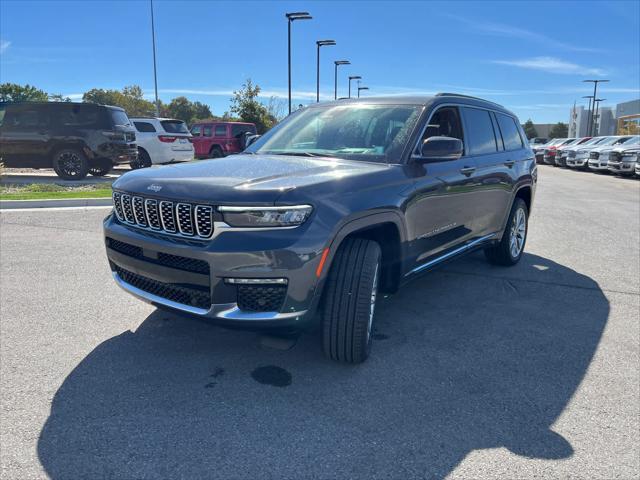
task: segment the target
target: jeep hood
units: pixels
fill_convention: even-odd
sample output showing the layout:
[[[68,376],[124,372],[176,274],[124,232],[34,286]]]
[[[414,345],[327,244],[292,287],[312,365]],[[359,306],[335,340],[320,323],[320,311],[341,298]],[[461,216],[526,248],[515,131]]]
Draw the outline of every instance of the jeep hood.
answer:
[[[225,203],[273,203],[284,193],[307,186],[327,183],[327,189],[331,190],[331,183],[345,178],[387,170],[389,165],[320,157],[307,157],[272,155],[239,154],[223,158],[154,167],[131,171],[123,175],[112,184],[114,189],[143,196],[196,202]]]

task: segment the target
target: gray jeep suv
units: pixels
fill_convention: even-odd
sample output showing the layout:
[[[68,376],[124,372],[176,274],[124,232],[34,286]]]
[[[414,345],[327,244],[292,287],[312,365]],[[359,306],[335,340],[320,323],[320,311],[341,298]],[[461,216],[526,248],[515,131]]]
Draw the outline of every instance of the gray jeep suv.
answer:
[[[334,360],[358,364],[369,356],[376,302],[380,292],[394,292],[400,285],[439,265],[476,249],[483,249],[491,262],[503,265],[517,264],[523,253],[537,178],[536,162],[517,117],[498,104],[457,94],[440,94],[429,97],[396,97],[341,100],[300,109],[248,147],[244,153],[220,159],[145,169],[124,174],[113,185],[114,211],[103,221],[107,253],[114,279],[124,290],[158,307],[216,321],[222,325],[297,330],[318,318],[322,323],[324,352]]]

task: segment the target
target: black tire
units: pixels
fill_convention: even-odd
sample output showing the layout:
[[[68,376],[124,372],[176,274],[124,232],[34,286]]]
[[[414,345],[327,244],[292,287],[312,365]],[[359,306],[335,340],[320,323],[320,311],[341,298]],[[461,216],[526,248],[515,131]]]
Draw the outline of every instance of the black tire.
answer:
[[[106,175],[112,170],[113,166],[110,160],[103,159],[99,161],[90,167],[88,171],[92,176],[101,177]]]
[[[64,148],[55,152],[52,162],[52,166],[56,174],[61,178],[65,180],[80,180],[86,177],[89,170],[89,165],[87,159],[81,150],[73,148]]]
[[[516,198],[514,202],[501,240],[497,245],[484,249],[486,258],[492,263],[497,265],[510,266],[517,264],[522,257],[526,243],[528,231],[528,209],[525,202],[520,198]],[[518,249],[512,248],[511,240],[514,236],[518,246]],[[524,224],[524,231],[520,227],[520,212],[522,212]]]
[[[148,154],[145,150],[138,148],[138,156],[136,160],[130,162],[130,167],[133,169],[147,168],[152,166],[152,162]]]
[[[209,158],[220,158],[224,156],[222,151],[220,147],[216,146],[215,146],[213,147],[212,147],[209,153]]]
[[[381,250],[379,244],[371,240],[356,238],[348,238],[341,245],[334,259],[325,288],[322,312],[323,330],[323,346],[325,355],[335,361],[346,363],[360,363],[366,360],[370,353],[373,328],[373,319],[380,275],[381,261]]]

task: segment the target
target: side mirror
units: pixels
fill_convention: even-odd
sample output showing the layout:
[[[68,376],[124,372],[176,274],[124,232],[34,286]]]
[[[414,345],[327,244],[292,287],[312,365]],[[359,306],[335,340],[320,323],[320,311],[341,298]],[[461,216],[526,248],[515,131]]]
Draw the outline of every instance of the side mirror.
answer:
[[[244,147],[245,149],[251,145],[253,143],[259,138],[262,136],[260,135],[258,135],[250,134],[245,137],[245,143]]]
[[[418,161],[427,162],[431,162],[455,160],[459,159],[463,154],[464,149],[463,142],[459,139],[450,137],[438,136],[434,136],[426,139],[423,143],[421,151],[421,157]]]

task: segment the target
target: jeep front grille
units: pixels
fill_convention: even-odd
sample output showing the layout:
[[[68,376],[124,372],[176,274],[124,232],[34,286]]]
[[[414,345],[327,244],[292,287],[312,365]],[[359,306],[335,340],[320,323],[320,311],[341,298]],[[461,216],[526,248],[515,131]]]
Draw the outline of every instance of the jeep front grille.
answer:
[[[177,203],[172,201],[151,199],[119,192],[113,192],[114,209],[118,220],[124,223],[167,233],[196,238],[210,238],[214,232],[213,213],[213,207],[205,205],[195,205],[188,203]]]

